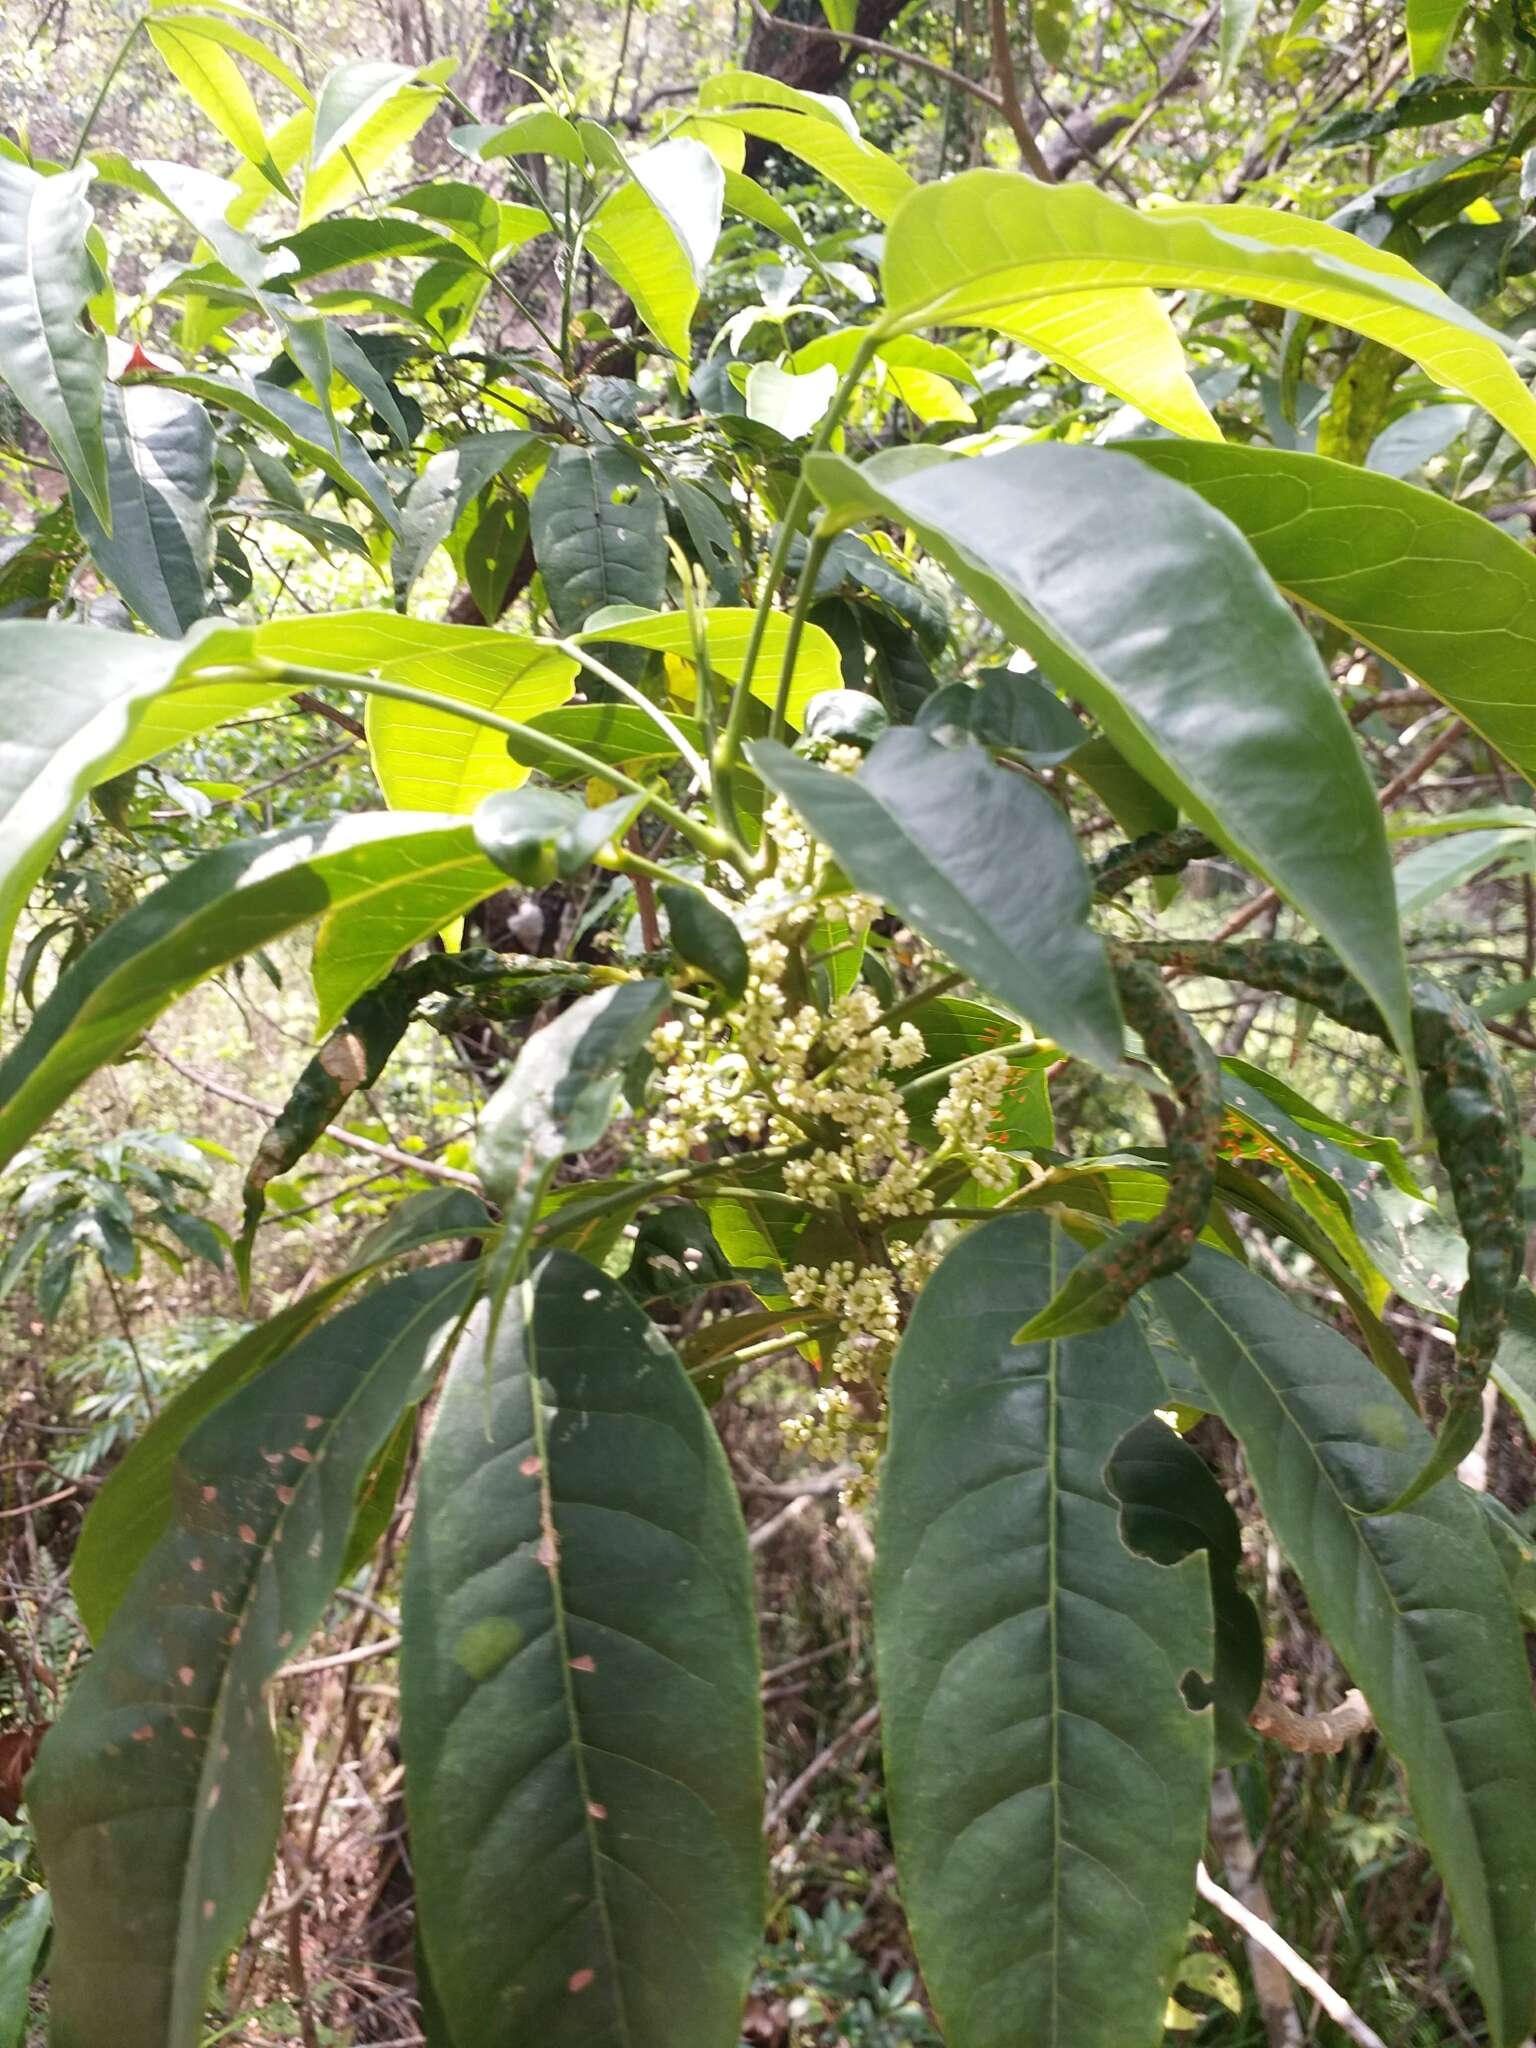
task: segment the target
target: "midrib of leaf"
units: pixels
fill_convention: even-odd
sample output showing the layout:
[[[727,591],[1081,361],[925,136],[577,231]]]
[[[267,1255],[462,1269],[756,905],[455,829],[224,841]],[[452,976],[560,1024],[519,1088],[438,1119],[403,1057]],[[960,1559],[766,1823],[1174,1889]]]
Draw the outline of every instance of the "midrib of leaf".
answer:
[[[1053,2044],[1060,2042],[1060,1950],[1062,1919],[1062,1812],[1060,1741],[1061,1719],[1059,1636],[1059,1380],[1061,1361],[1061,1339],[1049,1339],[1047,1458],[1048,1462],[1048,1633],[1052,1719],[1051,1738],[1051,1784],[1053,1852],[1052,1893],[1050,2038]],[[1054,1300],[1061,1285],[1058,1229],[1049,1231],[1050,1300]]]
[[[198,1778],[196,1805],[182,1883],[170,2034],[175,2038],[178,2023],[194,2031],[204,2012],[201,1972],[189,1986],[182,1961],[192,1944],[187,1938],[189,1929],[195,1933],[200,1905],[193,1880],[201,1868],[202,1848],[210,1823],[208,1764],[216,1755],[226,1723],[231,1677],[236,1667],[240,1645],[236,1643],[223,1666],[209,1718],[208,1732]],[[310,1463],[300,1465],[291,1502],[278,1502],[278,1511],[261,1546],[255,1552],[245,1594],[232,1624],[243,1634],[276,1545],[308,1483],[319,1481],[324,1453],[334,1442],[339,1430],[368,1390],[374,1375],[373,1369],[358,1373],[353,1390],[328,1420]],[[407,1320],[391,1342],[395,1348],[419,1322],[441,1312],[441,1301],[435,1296]]]
[[[582,1814],[582,1827],[592,1874],[594,1900],[613,1985],[614,2008],[623,2048],[632,2048],[632,2037],[603,1873],[603,1858],[596,1835],[580,1719],[571,1672],[571,1650],[564,1598],[559,1540],[555,1525],[551,1459],[537,1363],[536,1305],[531,1283],[523,1283],[523,1309],[531,1436],[539,1462],[539,1510],[541,1542],[550,1547],[551,1560],[547,1566],[564,1701]]]
[[[1245,1341],[1237,1329],[1231,1325],[1208,1296],[1201,1294],[1183,1272],[1172,1276],[1172,1282],[1185,1288],[1229,1337],[1288,1420],[1317,1471],[1318,1478],[1348,1521],[1361,1520],[1360,1512],[1347,1501],[1331,1477],[1308,1430],[1303,1427],[1281,1390],[1265,1371],[1259,1354]],[[1397,1627],[1407,1618],[1372,1546],[1362,1538],[1359,1549],[1369,1561],[1372,1575]],[[1416,1673],[1419,1691],[1429,1695],[1428,1681],[1416,1648],[1410,1668]],[[1442,1747],[1449,1751],[1438,1703],[1431,1721]],[[1467,1810],[1465,1798],[1458,1793],[1458,1807],[1467,1820],[1474,1840],[1480,1844],[1480,1832]],[[1455,1909],[1457,1903],[1451,1877],[1443,1868],[1441,1874]],[[1482,1917],[1493,1923],[1485,1887]]]

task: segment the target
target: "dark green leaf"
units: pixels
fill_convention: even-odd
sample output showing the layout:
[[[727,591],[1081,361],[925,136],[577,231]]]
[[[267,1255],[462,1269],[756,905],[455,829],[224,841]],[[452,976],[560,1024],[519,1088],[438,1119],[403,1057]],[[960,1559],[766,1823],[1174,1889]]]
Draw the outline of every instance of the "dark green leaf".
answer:
[[[393,560],[396,603],[403,609],[415,580],[438,545],[444,543],[477,494],[497,475],[538,446],[534,436],[519,430],[472,435],[429,458],[404,500]]]
[[[1122,1504],[1121,1531],[1131,1549],[1163,1565],[1174,1564],[1195,1550],[1205,1550],[1210,1577],[1215,1630],[1215,1667],[1211,1695],[1215,1713],[1218,1762],[1230,1763],[1250,1756],[1254,1745],[1247,1721],[1265,1676],[1265,1644],[1257,1610],[1240,1583],[1241,1527],[1231,1506],[1201,1455],[1158,1418],[1147,1418],[1128,1433],[1116,1447],[1106,1468],[1106,1480]]]
[[[831,454],[809,457],[805,474],[839,521],[874,514],[909,525],[1003,630],[1032,653],[1057,683],[1087,704],[1130,766],[1307,916],[1376,999],[1407,1061],[1413,1058],[1405,964],[1397,928],[1387,842],[1372,786],[1316,650],[1236,528],[1187,491],[1126,489],[1124,459],[1102,450],[1044,443],[970,461],[902,449],[858,467]],[[1115,533],[1113,575],[1105,575],[1103,537]]]
[[[884,901],[984,989],[1063,1045],[1102,1067],[1118,1068],[1122,1046],[1120,1013],[1100,939],[1086,925],[1091,887],[1065,815],[1038,786],[994,763],[980,747],[944,748],[916,729],[896,729],[881,738],[852,777],[818,768],[771,742],[758,742],[749,750],[754,766],[806,819],[859,889]]]
[[[534,553],[560,632],[578,632],[594,612],[619,603],[654,611],[662,602],[666,576],[665,515],[662,500],[633,457],[621,448],[557,447],[531,500],[531,534]]]
[[[281,1816],[279,1763],[262,1694],[267,1679],[319,1623],[344,1558],[358,1485],[405,1405],[420,1396],[475,1283],[470,1270],[441,1266],[398,1280],[345,1311],[208,1417],[178,1457],[175,1519],[147,1559],[44,1745],[27,1790],[57,1917],[50,2008],[54,2038],[78,2048],[196,2048],[202,2039],[209,1976],[216,1961],[241,1935],[262,1894]]]
[[[730,2048],[762,1929],[760,1709],[750,1570],[740,1509],[717,1436],[671,1349],[616,1285],[582,1259],[553,1253],[502,1316],[490,1356],[469,1341],[454,1362],[423,1471],[404,1594],[403,1733],[420,1922],[435,1995],[456,2039],[491,2048]]]
[[[1187,1677],[1213,1666],[1211,1603],[1205,1564],[1194,1556],[1169,1569],[1127,1550],[1103,1470],[1118,1442],[1164,1398],[1159,1373],[1134,1321],[1065,1341],[1013,1346],[1010,1334],[1055,1296],[1078,1254],[1054,1223],[1031,1214],[998,1219],[960,1240],[920,1296],[891,1374],[891,1443],[882,1484],[875,1612],[889,1795],[902,1890],[923,1971],[951,2048],[1153,2048],[1162,2039],[1163,2005],[1181,1954],[1206,1815],[1213,1717],[1186,1704]]]
[[[1360,1513],[1396,1499],[1423,1468],[1433,1446],[1425,1428],[1344,1338],[1296,1308],[1272,1285],[1229,1261],[1198,1249],[1185,1271],[1154,1286],[1156,1302],[1218,1411],[1239,1437],[1266,1519],[1299,1573],[1314,1613],[1407,1772],[1410,1803],[1446,1886],[1489,2018],[1494,2048],[1516,2048],[1536,2019],[1536,1839],[1524,1818],[1536,1805],[1536,1723],[1525,1660],[1500,1567],[1475,1505],[1455,1483],[1441,1484],[1400,1514]]]
[[[213,559],[214,432],[203,405],[189,395],[148,385],[107,387],[102,417],[112,509],[111,533],[103,529],[82,492],[74,499],[80,530],[99,568],[138,615],[156,634],[177,639],[207,611]]]
[[[85,244],[93,216],[85,194],[94,173],[90,165],[44,177],[26,166],[0,157],[0,371],[18,401],[43,426],[66,472],[105,525],[112,519],[101,417],[107,353],[102,336],[82,324],[82,310],[98,288],[95,267]]]
[[[483,853],[503,872],[532,888],[572,875],[590,862],[610,841],[621,839],[645,798],[626,795],[594,809],[566,792],[527,785],[493,794],[479,805],[472,820],[476,841]]]
[[[749,970],[747,949],[734,920],[695,889],[671,884],[661,886],[658,899],[667,920],[668,930],[674,949],[682,960],[703,972],[716,983],[723,997],[735,1001],[745,992]]]

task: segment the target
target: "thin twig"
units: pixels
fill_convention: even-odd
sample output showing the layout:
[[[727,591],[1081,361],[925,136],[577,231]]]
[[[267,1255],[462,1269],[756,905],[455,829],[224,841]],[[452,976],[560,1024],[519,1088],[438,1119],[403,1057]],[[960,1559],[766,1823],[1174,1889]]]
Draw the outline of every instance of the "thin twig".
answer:
[[[785,19],[769,13],[759,0],[750,0],[759,23],[775,32],[784,31],[809,39],[847,45],[933,75],[1001,113],[1006,112],[1002,98],[978,82],[967,78],[939,62],[918,53],[905,50],[879,40],[850,32],[846,33]]]
[[[295,1663],[282,1667],[277,1674],[279,1681],[312,1675],[364,1662],[387,1655],[400,1647],[402,1637],[396,1634],[371,1640],[354,1648],[327,1656]]]
[[[1007,17],[1007,0],[990,0],[990,14],[993,62],[999,82],[1001,109],[1018,144],[1022,158],[1032,175],[1043,182],[1054,182],[1054,175],[1043,155],[1022,108],[1012,54]]]
[[[809,1787],[848,1749],[872,1731],[880,1717],[880,1706],[876,1704],[865,1711],[829,1745],[823,1749],[774,1802],[767,1814],[764,1825],[764,1832],[770,1832],[783,1822]]]
[[[396,1167],[412,1169],[425,1177],[480,1192],[482,1184],[477,1176],[330,1125],[324,1134],[346,1147],[386,1161]],[[142,1042],[160,1061],[197,1087],[272,1121],[278,1117],[280,1111],[198,1069],[186,1065],[147,1037]]]
[[[1338,2027],[1362,2048],[1387,2048],[1379,2035],[1355,2013],[1341,1995],[1270,1926],[1219,1885],[1202,1864],[1197,1865],[1196,1886],[1198,1894],[1241,1929],[1247,1939],[1272,1957],[1300,1987],[1312,1996]]]

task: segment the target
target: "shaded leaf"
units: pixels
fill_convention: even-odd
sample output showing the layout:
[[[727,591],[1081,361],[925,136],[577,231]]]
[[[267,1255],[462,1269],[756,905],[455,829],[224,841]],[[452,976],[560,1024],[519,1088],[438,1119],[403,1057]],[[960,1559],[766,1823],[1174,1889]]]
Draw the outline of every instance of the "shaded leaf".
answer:
[[[662,499],[633,456],[621,448],[556,447],[530,502],[532,547],[560,632],[578,632],[593,613],[609,605],[626,604],[650,611],[660,606],[666,578],[665,515]]]
[[[733,2040],[760,1937],[762,1905],[760,1707],[750,1569],[740,1509],[719,1442],[674,1353],[618,1286],[582,1259],[554,1252],[507,1306],[487,1358],[479,1336],[456,1356],[424,1465],[404,1594],[403,1734],[420,1923],[435,1995],[457,2038],[504,2048],[722,2048]]]
[[[47,1740],[29,1781],[29,1803],[51,1889],[56,1922],[50,2020],[57,2040],[122,2048],[195,2048],[202,2036],[209,1977],[218,1958],[239,1939],[264,1890],[282,1811],[279,1764],[262,1695],[266,1680],[319,1623],[344,1558],[358,1486],[405,1405],[420,1397],[475,1284],[472,1272],[449,1266],[403,1277],[340,1313],[207,1418],[178,1454],[174,1520],[143,1565]]]
[[[112,385],[107,390],[102,414],[112,512],[111,533],[100,524],[82,493],[74,499],[79,527],[96,563],[146,625],[163,637],[178,638],[207,611],[213,560],[214,431],[202,404],[185,394],[153,387]]]
[[[1184,1937],[1206,1812],[1213,1720],[1185,1703],[1186,1674],[1211,1668],[1213,1627],[1206,1569],[1198,1557],[1164,1568],[1126,1549],[1103,1469],[1119,1441],[1163,1398],[1158,1372],[1134,1322],[1064,1341],[1013,1346],[1010,1334],[1054,1296],[1078,1255],[1058,1227],[1037,1215],[992,1221],[960,1240],[921,1294],[891,1373],[891,1442],[882,1482],[875,1615],[889,1797],[902,1890],[922,1968],[951,2048],[1154,2048]]]
[[[1524,1656],[1499,1565],[1476,1506],[1455,1483],[1441,1484],[1399,1514],[1360,1513],[1397,1497],[1418,1476],[1433,1448],[1429,1434],[1407,1406],[1388,1391],[1359,1352],[1260,1277],[1199,1249],[1184,1272],[1154,1285],[1156,1303],[1218,1412],[1239,1437],[1264,1514],[1303,1582],[1310,1606],[1406,1771],[1410,1803],[1451,1900],[1498,2048],[1512,2048],[1529,2033],[1536,2010],[1536,1952],[1529,1933],[1536,1908],[1536,1842],[1522,1820],[1536,1796],[1536,1725]]]

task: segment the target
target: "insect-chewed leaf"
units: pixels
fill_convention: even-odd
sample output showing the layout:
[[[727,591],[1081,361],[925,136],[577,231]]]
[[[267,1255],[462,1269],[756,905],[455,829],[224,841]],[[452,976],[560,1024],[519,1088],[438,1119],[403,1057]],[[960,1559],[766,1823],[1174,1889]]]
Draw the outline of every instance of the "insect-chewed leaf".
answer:
[[[397,1280],[337,1316],[208,1417],[179,1453],[175,1520],[149,1556],[43,1748],[27,1791],[53,1898],[56,1923],[51,2017],[55,2040],[77,2048],[193,2048],[201,2040],[209,1972],[241,1932],[260,1898],[280,1820],[280,1772],[261,1689],[289,1651],[317,1626],[343,1561],[358,1486],[403,1407],[418,1397],[474,1286],[470,1269],[438,1266]]]
[[[1182,1946],[1204,1826],[1213,1720],[1186,1704],[1185,1679],[1213,1668],[1211,1601],[1202,1559],[1162,1567],[1126,1548],[1103,1470],[1118,1442],[1165,1397],[1151,1354],[1133,1321],[1074,1339],[1014,1346],[1011,1333],[1055,1294],[1077,1254],[1058,1227],[1039,1216],[1006,1216],[960,1240],[921,1295],[892,1372],[890,1449],[881,1495],[876,1627],[889,1788],[901,1882],[925,1976],[953,2048],[1153,2048]]]
[[[403,1736],[422,1933],[436,1998],[457,2041],[505,2048],[732,2048],[761,1928],[761,1725],[746,1532],[717,1438],[674,1353],[618,1286],[573,1254],[553,1253],[509,1301],[486,1359],[482,1336],[455,1359],[423,1472],[404,1597]]]
[[[1426,1430],[1346,1339],[1293,1306],[1275,1287],[1235,1263],[1198,1249],[1185,1272],[1154,1285],[1157,1304],[1194,1366],[1212,1404],[1239,1437],[1265,1515],[1304,1583],[1309,1603],[1407,1772],[1409,1799],[1450,1896],[1498,2048],[1524,2041],[1536,2016],[1536,1842],[1527,1820],[1536,1803],[1536,1721],[1520,1638],[1500,1566],[1476,1506],[1456,1484],[1440,1484],[1401,1513],[1363,1514],[1358,1510],[1395,1499],[1423,1468],[1432,1446]]]

